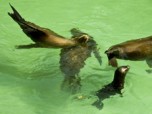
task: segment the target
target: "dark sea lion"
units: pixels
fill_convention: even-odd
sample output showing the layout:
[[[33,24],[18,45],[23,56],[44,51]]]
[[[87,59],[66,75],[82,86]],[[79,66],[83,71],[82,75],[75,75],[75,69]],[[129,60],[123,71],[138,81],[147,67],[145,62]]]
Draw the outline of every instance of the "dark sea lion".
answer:
[[[141,61],[146,60],[147,63],[149,67],[152,67],[152,36],[149,36],[149,37],[137,39],[128,41],[115,45],[111,47],[107,50],[104,52],[107,54],[109,61],[109,65],[111,65],[115,67],[119,66],[118,65],[116,59],[116,58],[121,59],[135,61]]]
[[[89,40],[85,43],[82,45],[75,46],[67,48],[63,48],[61,51],[60,56],[60,68],[62,72],[63,72],[65,76],[64,75],[64,80],[62,86],[63,89],[67,88],[67,90],[71,90],[73,94],[74,93],[78,90],[79,90],[80,86],[81,86],[80,81],[80,77],[78,75],[80,71],[84,66],[85,65],[85,61],[90,57],[92,52],[93,52],[99,63],[101,66],[101,57],[97,48],[97,44],[93,38],[93,37],[77,29],[73,28],[74,29],[71,29],[72,38],[88,37]]]
[[[18,48],[31,48],[35,47],[34,48],[38,47],[53,48],[62,48],[74,46],[80,45],[82,43],[86,42],[88,39],[85,37],[76,38],[72,39],[67,39],[64,37],[47,28],[44,28],[37,25],[33,23],[27,21],[23,18],[21,16],[17,11],[12,5],[10,5],[13,11],[13,13],[9,13],[8,11],[8,15],[13,18],[14,21],[18,23],[21,28],[26,35],[31,38],[31,40],[35,42],[35,44],[23,45],[18,46]]]
[[[118,67],[115,71],[113,81],[109,84],[105,85],[102,89],[98,90],[96,94],[98,98],[99,99],[92,104],[92,105],[98,107],[96,108],[101,109],[103,108],[103,104],[102,101],[107,98],[116,94],[120,94],[122,96],[121,90],[124,88],[125,78],[127,73],[129,69],[129,66],[120,66],[122,67]]]

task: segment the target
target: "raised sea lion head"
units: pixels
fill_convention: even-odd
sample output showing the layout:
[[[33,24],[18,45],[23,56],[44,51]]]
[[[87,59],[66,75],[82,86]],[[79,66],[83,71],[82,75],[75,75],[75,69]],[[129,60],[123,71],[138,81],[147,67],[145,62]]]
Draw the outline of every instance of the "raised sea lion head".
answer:
[[[112,82],[112,86],[115,88],[113,89],[120,90],[124,88],[125,77],[130,68],[129,66],[120,66],[122,67],[118,67],[115,71],[114,78]]]

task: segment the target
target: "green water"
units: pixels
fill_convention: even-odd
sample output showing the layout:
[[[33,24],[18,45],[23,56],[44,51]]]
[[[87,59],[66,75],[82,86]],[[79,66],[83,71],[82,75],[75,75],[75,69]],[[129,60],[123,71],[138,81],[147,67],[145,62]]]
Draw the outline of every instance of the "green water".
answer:
[[[0,3],[0,53],[1,53],[0,60],[0,114],[75,114],[147,114],[151,114],[152,80],[152,75],[148,73],[144,70],[149,69],[144,61],[139,62],[135,62],[119,60],[119,65],[130,65],[131,69],[127,75],[123,96],[116,95],[103,101],[104,105],[104,109],[100,110],[90,105],[96,100],[96,97],[92,95],[92,92],[99,89],[110,82],[113,78],[114,68],[109,67],[107,63],[107,58],[104,51],[112,45],[123,41],[152,35],[152,0],[75,0],[24,0],[1,0]],[[93,36],[96,41],[98,42],[103,62],[101,67],[93,56],[86,61],[86,65],[80,72],[82,87],[81,92],[75,95],[82,95],[91,96],[90,99],[77,100],[72,98],[75,96],[60,90],[60,86],[63,79],[63,75],[59,68],[59,58],[60,49],[44,49],[40,48],[34,49],[15,49],[15,45],[28,44],[32,42],[21,30],[17,24],[7,15],[7,11],[11,12],[11,9],[7,3],[11,3],[21,14],[26,20],[33,22],[41,26],[49,28],[64,36],[69,37],[71,36],[69,30],[72,28],[77,27]]]

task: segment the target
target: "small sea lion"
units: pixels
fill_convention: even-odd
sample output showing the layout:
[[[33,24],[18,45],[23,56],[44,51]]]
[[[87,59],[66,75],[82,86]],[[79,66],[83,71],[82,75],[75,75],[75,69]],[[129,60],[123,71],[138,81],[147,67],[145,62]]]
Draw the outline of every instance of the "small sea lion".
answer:
[[[93,38],[94,37],[92,37],[86,33],[83,32],[77,29],[73,28],[74,29],[71,29],[72,38],[87,37],[89,40],[85,43],[82,45],[75,46],[67,48],[65,48],[61,49],[60,58],[60,68],[62,72],[63,72],[65,76],[64,75],[64,80],[61,87],[64,89],[67,87],[67,91],[69,88],[74,94],[78,89],[79,91],[80,86],[81,86],[80,82],[81,80],[79,76],[78,75],[80,71],[84,66],[85,65],[85,61],[90,57],[92,52],[93,52],[99,63],[101,65],[102,62],[100,54],[98,49],[97,48],[97,44]]]
[[[107,50],[104,52],[107,54],[109,62],[109,66],[110,65],[114,67],[117,67],[118,65],[116,59],[117,57],[117,59],[121,59],[135,61],[141,61],[146,60],[147,63],[150,68],[152,67],[152,36],[148,36],[150,37],[143,38],[132,40],[127,41],[116,45],[112,46]]]
[[[125,78],[128,71],[130,69],[129,66],[120,66],[122,67],[118,67],[115,71],[113,81],[109,84],[105,85],[102,89],[98,90],[96,94],[98,98],[99,99],[92,104],[92,105],[98,107],[96,108],[101,109],[103,108],[103,104],[102,101],[107,98],[116,94],[120,94],[122,96],[121,90],[124,88]]]
[[[12,17],[13,20],[18,23],[21,28],[26,35],[31,38],[31,40],[35,42],[34,44],[25,45],[21,45],[17,47],[20,48],[35,48],[39,47],[50,48],[62,48],[74,46],[80,45],[82,43],[86,42],[88,39],[85,37],[76,38],[72,39],[67,39],[64,37],[47,28],[44,28],[37,25],[33,23],[27,21],[23,18],[21,16],[14,7],[10,4],[11,7],[13,11],[13,13],[9,13],[8,11],[8,15],[11,17]]]

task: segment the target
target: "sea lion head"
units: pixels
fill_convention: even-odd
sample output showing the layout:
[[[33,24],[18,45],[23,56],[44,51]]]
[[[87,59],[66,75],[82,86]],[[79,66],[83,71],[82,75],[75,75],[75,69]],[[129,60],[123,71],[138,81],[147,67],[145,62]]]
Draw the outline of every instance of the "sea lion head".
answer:
[[[120,58],[118,57],[122,56],[123,51],[122,48],[117,46],[118,47],[112,47],[105,51],[105,55],[106,53],[109,57],[113,57]]]
[[[112,82],[112,84],[113,88],[119,91],[124,88],[125,77],[130,68],[129,66],[122,66],[118,67],[115,71],[114,78]]]
[[[89,35],[84,34],[78,37],[75,37],[74,39],[78,44],[82,45],[86,44],[89,40],[90,39]]]
[[[109,61],[109,65],[114,66],[112,67],[117,67],[118,65],[116,59],[117,58],[125,58],[126,55],[125,54],[123,48],[122,48],[118,46],[115,46],[111,47],[107,50],[105,51],[105,55],[106,53]]]
[[[96,45],[97,45],[95,41],[94,41],[92,36],[88,34],[83,32],[76,28],[74,28],[70,30],[71,34],[73,35],[72,38],[77,44],[82,46],[93,47],[91,48],[96,47]]]

